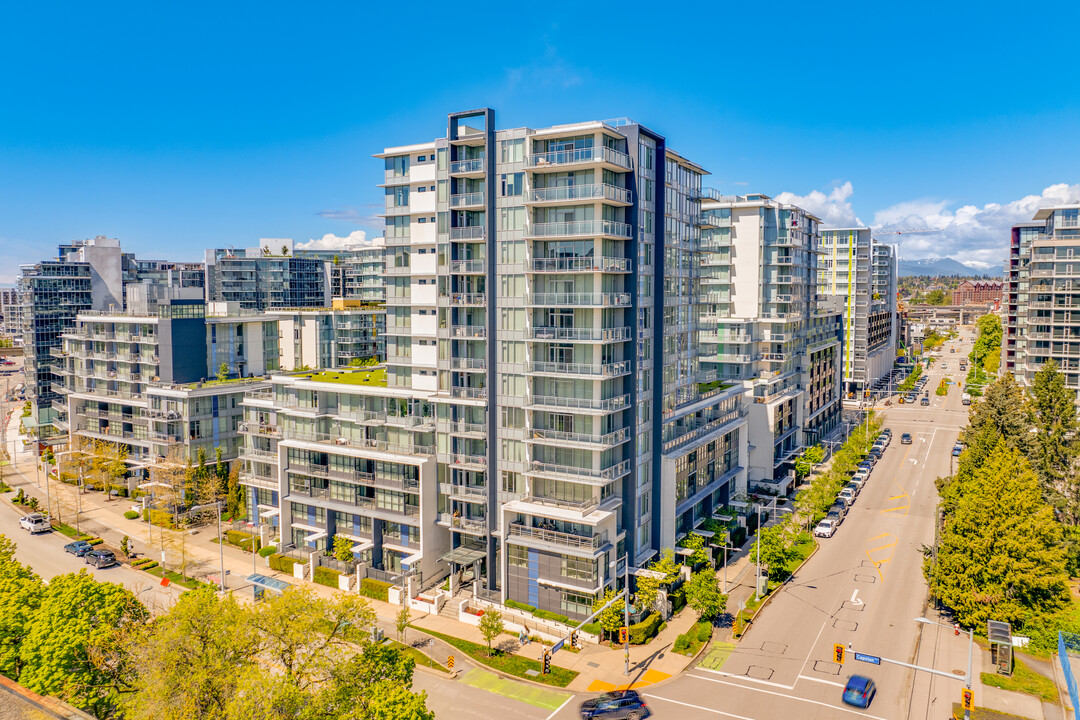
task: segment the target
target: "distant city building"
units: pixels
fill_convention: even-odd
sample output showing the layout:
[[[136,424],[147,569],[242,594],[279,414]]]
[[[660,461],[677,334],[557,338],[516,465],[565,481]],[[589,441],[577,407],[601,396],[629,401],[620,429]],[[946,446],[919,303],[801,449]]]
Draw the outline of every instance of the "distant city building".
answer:
[[[998,302],[1002,299],[1003,287],[1002,282],[992,281],[972,281],[964,280],[952,293],[952,305],[980,304],[991,302]]]
[[[895,362],[897,343],[896,313],[897,261],[893,247],[873,240],[870,228],[827,229],[821,231],[822,262],[819,273],[821,292],[839,304],[843,313],[843,378],[845,397],[861,399],[877,381],[891,372]]]
[[[289,371],[301,368],[341,368],[373,361],[385,362],[385,310],[381,307],[365,307],[363,301],[335,299],[330,309],[315,309],[274,310],[269,313],[279,319],[281,368]]]
[[[205,274],[206,298],[208,302],[236,302],[244,310],[264,311],[275,308],[329,307],[331,302],[331,288],[329,264],[321,258],[295,256],[291,239],[261,239],[259,247],[244,249],[210,249],[205,251]]]
[[[22,345],[22,309],[18,289],[14,288],[0,288],[0,337],[9,338]]]

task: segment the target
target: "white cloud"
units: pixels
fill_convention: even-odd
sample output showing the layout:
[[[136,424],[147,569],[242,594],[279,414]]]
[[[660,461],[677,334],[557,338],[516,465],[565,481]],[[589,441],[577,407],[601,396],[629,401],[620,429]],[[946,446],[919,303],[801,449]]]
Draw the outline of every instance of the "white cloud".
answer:
[[[777,196],[776,200],[786,204],[792,204],[810,212],[820,218],[826,227],[851,227],[864,225],[855,212],[849,200],[854,191],[852,184],[849,180],[842,185],[834,188],[828,195],[815,189],[805,196],[799,196],[789,192],[784,192]]]
[[[901,257],[908,259],[947,257],[984,269],[999,268],[1007,255],[1010,229],[1014,224],[1030,221],[1039,207],[1080,202],[1080,184],[1070,185],[1061,183],[1046,187],[1039,195],[1029,195],[1006,204],[990,203],[983,206],[967,205],[951,210],[948,201],[928,199],[901,202],[875,213],[873,228],[884,233],[906,230],[936,230],[923,234],[879,235],[882,240],[899,244]]]
[[[306,242],[296,244],[295,250],[358,250],[372,245],[375,240],[381,240],[381,238],[368,239],[366,231],[357,230],[343,237],[328,233],[318,239],[311,239]]]

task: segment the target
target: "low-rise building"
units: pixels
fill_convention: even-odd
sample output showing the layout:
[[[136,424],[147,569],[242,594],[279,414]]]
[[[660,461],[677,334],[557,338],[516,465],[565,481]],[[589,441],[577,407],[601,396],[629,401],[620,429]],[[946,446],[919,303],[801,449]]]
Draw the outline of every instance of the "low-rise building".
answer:
[[[952,293],[952,305],[981,304],[991,302],[999,302],[1003,296],[1003,286],[1001,282],[995,281],[974,281],[964,280]]]

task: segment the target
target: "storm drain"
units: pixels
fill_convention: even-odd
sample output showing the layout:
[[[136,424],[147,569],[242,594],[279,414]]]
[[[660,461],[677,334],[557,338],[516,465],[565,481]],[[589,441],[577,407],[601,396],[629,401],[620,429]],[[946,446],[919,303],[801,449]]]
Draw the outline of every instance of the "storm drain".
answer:
[[[771,668],[763,666],[752,665],[748,667],[746,674],[748,677],[761,680],[770,680],[775,670]]]

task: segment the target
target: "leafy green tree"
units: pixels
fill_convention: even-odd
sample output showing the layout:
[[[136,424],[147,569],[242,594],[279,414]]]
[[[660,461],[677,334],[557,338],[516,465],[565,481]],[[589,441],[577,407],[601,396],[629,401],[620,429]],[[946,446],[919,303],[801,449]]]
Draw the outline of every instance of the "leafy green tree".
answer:
[[[408,605],[403,605],[401,609],[397,614],[395,624],[399,641],[404,642],[408,626],[411,619],[411,613]]]
[[[622,625],[624,618],[624,607],[618,603],[614,603],[606,608],[597,616],[596,621],[607,634],[612,635],[616,633]],[[604,595],[594,600],[592,610],[594,613],[605,604],[613,600],[616,594],[613,589],[607,588]]]
[[[687,603],[699,616],[703,620],[712,620],[722,613],[726,608],[727,596],[722,593],[715,571],[709,567],[694,574],[685,586]]]
[[[756,562],[759,557],[762,565],[768,568],[769,577],[775,581],[786,577],[787,567],[793,556],[791,550],[785,541],[784,524],[778,524],[758,530],[758,538],[751,550],[750,557]],[[757,554],[760,545],[760,556]]]
[[[228,473],[226,497],[226,512],[230,517],[235,518],[240,517],[244,512],[244,487],[240,483],[240,469],[241,463],[238,459],[231,463]]]
[[[325,689],[315,696],[314,701],[296,716],[301,720],[433,720],[435,714],[426,708],[426,693],[411,691],[415,662],[393,647],[367,643],[362,652],[335,666]]]
[[[800,454],[795,463],[796,475],[800,478],[810,475],[814,467],[825,459],[825,449],[820,445],[815,445],[806,449]]]
[[[946,293],[941,289],[936,289],[929,292],[926,298],[926,302],[931,305],[945,305],[947,301]]]
[[[1055,361],[1050,360],[1035,374],[1030,392],[1032,417],[1037,432],[1033,436],[1033,452],[1032,463],[1038,475],[1045,499],[1059,509],[1063,519],[1075,526],[1080,520],[1080,500],[1078,496],[1074,466],[1077,454],[1077,417],[1074,392],[1067,388]]]
[[[492,641],[500,635],[504,630],[504,625],[501,614],[498,611],[488,608],[480,619],[479,629],[487,644],[487,652],[490,657]]]
[[[1000,318],[995,313],[990,313],[979,318],[976,324],[977,328],[977,336],[972,350],[969,354],[970,360],[975,364],[981,366],[989,372],[996,372],[997,366],[996,362],[999,362],[1002,337],[1002,328]],[[987,365],[987,360],[992,357],[996,359],[993,371]]]
[[[1025,458],[1002,439],[988,458],[963,485],[954,510],[947,518],[940,540],[936,566],[928,556],[924,564],[924,572],[932,592],[956,613],[957,620],[965,626],[982,627],[988,619],[1004,620],[1021,627],[1028,617],[1052,613],[1066,606],[1069,600],[1061,526],[1054,521],[1052,510],[1042,501],[1036,475]]]
[[[16,544],[5,536],[0,535],[0,674],[18,682],[23,665],[20,654],[22,645],[31,628],[34,614],[39,606],[45,589],[44,582],[28,567],[24,566],[15,559]]]
[[[100,717],[105,717],[115,709],[122,691],[127,689],[126,665],[104,662],[126,634],[146,622],[149,615],[132,593],[119,584],[97,581],[85,570],[52,578],[42,593],[40,604],[34,613],[30,628],[19,651],[23,665],[19,680],[22,685],[40,694],[57,696]]]
[[[701,536],[691,531],[683,540],[681,544],[684,548],[692,550],[694,552],[687,558],[690,565],[695,566],[706,563],[711,566],[711,559],[709,553],[705,548],[705,539]]]
[[[223,382],[228,379],[230,372],[230,367],[228,362],[222,362],[218,369],[216,374],[217,380]]]
[[[191,718],[226,717],[228,700],[236,694],[240,678],[252,668],[260,648],[260,641],[250,621],[251,612],[230,595],[220,598],[208,587],[181,594],[174,607],[141,633],[130,640],[129,649],[137,671],[132,690],[125,703],[126,717],[130,720],[187,720]]]
[[[339,562],[348,562],[353,560],[352,546],[354,546],[354,542],[348,538],[340,534],[335,536],[333,544],[333,555]]]

